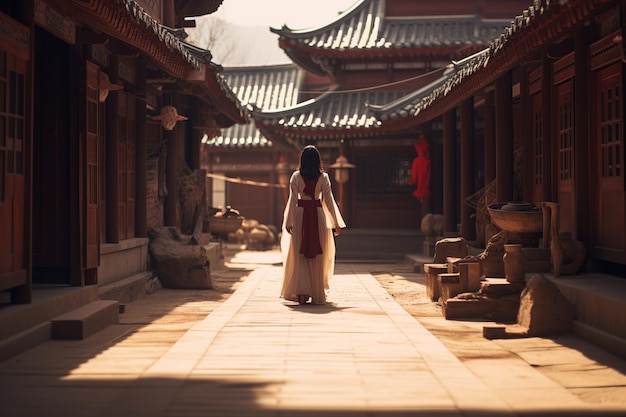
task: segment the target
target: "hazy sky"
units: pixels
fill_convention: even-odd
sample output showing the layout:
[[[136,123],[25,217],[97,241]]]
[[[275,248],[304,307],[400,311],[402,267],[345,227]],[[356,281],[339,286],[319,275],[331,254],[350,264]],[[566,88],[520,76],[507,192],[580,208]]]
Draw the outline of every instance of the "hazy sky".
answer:
[[[293,29],[304,29],[327,24],[334,20],[339,12],[345,11],[360,0],[315,0],[311,1],[295,0],[224,0],[218,9],[213,15],[218,16],[232,23],[245,26],[260,26],[281,28],[284,24]]]

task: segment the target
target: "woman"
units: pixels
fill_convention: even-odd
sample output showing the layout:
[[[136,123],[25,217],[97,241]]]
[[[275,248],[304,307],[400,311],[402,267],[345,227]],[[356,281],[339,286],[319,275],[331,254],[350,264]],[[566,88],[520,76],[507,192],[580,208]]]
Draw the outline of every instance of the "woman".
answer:
[[[300,158],[300,167],[290,177],[290,191],[284,215],[281,245],[283,257],[284,271],[281,298],[303,304],[311,300],[311,304],[325,304],[329,278],[334,274],[335,245],[333,236],[339,236],[341,228],[346,226],[332,193],[330,180],[327,173],[323,172],[320,155],[316,147],[309,145],[303,149]]]

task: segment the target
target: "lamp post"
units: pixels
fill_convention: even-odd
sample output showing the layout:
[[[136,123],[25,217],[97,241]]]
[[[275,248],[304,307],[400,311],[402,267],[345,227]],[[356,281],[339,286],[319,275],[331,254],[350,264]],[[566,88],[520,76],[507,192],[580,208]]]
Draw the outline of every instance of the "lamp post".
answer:
[[[341,154],[336,160],[334,164],[329,167],[335,170],[335,179],[339,186],[339,207],[343,213],[344,189],[344,185],[349,179],[349,170],[355,168],[355,165],[349,163],[346,157]]]

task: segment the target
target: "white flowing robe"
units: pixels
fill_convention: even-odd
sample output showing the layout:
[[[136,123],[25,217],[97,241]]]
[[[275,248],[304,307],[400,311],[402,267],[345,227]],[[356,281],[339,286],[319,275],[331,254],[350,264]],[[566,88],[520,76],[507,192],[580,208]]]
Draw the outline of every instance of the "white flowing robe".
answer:
[[[324,304],[326,300],[325,290],[329,288],[329,279],[334,273],[335,251],[335,244],[332,229],[346,227],[345,223],[332,193],[331,184],[328,174],[323,172],[318,179],[315,189],[314,198],[321,200],[321,207],[317,207],[319,236],[322,253],[314,258],[308,258],[299,253],[302,237],[303,207],[298,207],[298,199],[311,199],[311,197],[303,194],[305,183],[299,171],[295,171],[290,178],[290,191],[283,218],[281,246],[284,270],[281,297],[287,300],[298,301],[298,294],[311,296],[313,304]],[[286,227],[292,227],[292,235],[286,231]]]

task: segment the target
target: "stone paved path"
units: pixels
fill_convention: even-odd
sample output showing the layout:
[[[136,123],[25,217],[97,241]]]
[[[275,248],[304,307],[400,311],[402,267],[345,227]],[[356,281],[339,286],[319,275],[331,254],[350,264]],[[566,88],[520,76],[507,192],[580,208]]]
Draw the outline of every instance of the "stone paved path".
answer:
[[[547,377],[518,360],[485,362],[479,373],[467,367],[395,301],[373,276],[357,266],[338,265],[326,306],[298,305],[277,299],[282,269],[278,266],[267,266],[253,271],[229,298],[187,331],[177,332],[175,322],[131,343],[136,326],[121,323],[81,342],[52,341],[0,365],[0,416],[114,416],[118,417],[169,416],[360,416],[557,416],[626,416],[626,405],[600,406],[587,404]],[[166,323],[169,314],[159,318]]]

